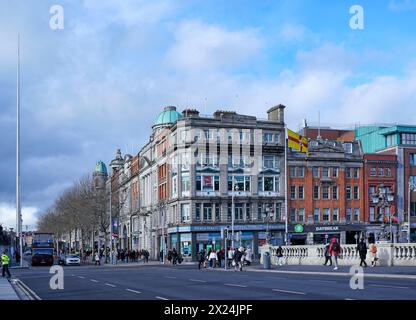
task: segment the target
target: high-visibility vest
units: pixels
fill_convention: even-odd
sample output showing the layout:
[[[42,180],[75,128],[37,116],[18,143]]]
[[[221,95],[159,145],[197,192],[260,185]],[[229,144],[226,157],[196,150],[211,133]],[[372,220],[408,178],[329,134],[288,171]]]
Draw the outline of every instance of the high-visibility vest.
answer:
[[[3,265],[8,265],[9,263],[9,258],[6,254],[2,254],[1,256],[1,260]]]

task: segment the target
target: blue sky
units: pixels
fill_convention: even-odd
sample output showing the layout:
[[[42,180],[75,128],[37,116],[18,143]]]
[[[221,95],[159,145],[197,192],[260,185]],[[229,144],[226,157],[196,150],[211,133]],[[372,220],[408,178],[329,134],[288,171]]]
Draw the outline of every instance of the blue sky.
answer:
[[[286,120],[291,128],[298,129],[303,118],[315,123],[320,109],[322,123],[352,125],[357,123],[392,122],[416,123],[415,107],[416,97],[416,36],[416,0],[338,1],[329,0],[251,1],[163,0],[147,1],[73,0],[45,1],[1,0],[0,5],[0,150],[0,222],[13,227],[14,220],[15,102],[15,52],[17,31],[22,35],[22,196],[25,224],[35,225],[37,215],[52,204],[57,195],[79,177],[90,172],[99,158],[109,164],[117,148],[134,153],[147,141],[152,123],[164,105],[176,105],[181,112],[187,105],[197,108],[203,113],[211,113],[218,109],[231,109],[265,118],[268,107],[281,103],[287,105]],[[49,8],[57,3],[64,8],[64,30],[49,29]],[[349,27],[350,15],[349,10],[352,5],[361,5],[364,10],[364,30],[353,30]]]

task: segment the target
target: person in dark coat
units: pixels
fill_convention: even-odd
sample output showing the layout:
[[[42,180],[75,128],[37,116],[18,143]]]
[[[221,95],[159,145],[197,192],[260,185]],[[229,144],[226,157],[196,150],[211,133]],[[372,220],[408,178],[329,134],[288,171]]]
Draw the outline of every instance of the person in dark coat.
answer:
[[[326,263],[322,264],[326,266],[329,261],[329,266],[332,266],[332,260],[329,248],[330,246],[330,245],[328,242],[325,246],[324,257],[325,255],[325,262]]]
[[[174,249],[173,247],[172,254],[173,265],[176,265],[177,264],[178,254],[175,247]]]
[[[367,251],[367,247],[365,241],[364,243],[364,239],[361,239],[361,240],[357,247],[357,251],[359,252],[360,258],[360,266],[363,266],[364,263],[364,267],[367,267],[366,259]]]
[[[205,257],[205,251],[204,249],[200,251],[198,255],[198,269],[201,269],[201,265],[204,265]]]

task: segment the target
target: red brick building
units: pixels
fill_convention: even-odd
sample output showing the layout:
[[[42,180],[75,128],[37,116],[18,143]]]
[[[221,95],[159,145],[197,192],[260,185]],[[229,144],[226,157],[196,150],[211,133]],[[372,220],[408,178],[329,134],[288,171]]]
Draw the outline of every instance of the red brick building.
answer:
[[[336,129],[324,127],[325,128],[311,127],[304,127],[300,134],[310,139],[317,139],[318,135],[323,139],[334,140],[344,142],[350,142],[355,140],[354,130]]]

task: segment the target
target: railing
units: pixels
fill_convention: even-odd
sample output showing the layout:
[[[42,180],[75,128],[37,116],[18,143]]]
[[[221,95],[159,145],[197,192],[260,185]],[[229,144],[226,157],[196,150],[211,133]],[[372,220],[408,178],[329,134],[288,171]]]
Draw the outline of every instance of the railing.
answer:
[[[392,244],[386,243],[381,243],[377,245],[378,265],[391,266],[416,266],[416,243],[411,244],[403,243]],[[284,259],[287,265],[321,265],[325,260],[325,245],[309,245],[307,246],[282,246]],[[356,245],[345,245],[341,245],[341,251],[338,262],[341,265],[352,265],[359,264],[360,260],[360,256]],[[267,251],[271,254],[271,260],[272,264],[277,264],[277,259],[276,252],[278,247],[266,245],[261,247],[261,261],[262,263],[263,253]],[[366,262],[369,262],[371,258],[369,254],[367,254]]]

